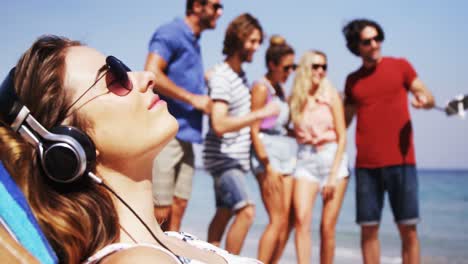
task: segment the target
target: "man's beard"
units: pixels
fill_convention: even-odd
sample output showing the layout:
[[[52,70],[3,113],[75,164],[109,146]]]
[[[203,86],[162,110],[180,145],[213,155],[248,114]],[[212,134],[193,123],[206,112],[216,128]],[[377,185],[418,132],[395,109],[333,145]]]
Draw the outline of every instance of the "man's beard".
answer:
[[[201,17],[200,22],[200,27],[204,29],[214,29],[215,26],[212,23],[212,19],[211,17],[203,16],[205,17]]]
[[[370,63],[374,63],[380,60],[381,57],[380,50],[376,50],[374,51],[370,54],[368,56],[364,56],[363,58],[365,62],[366,61]],[[377,52],[378,53],[377,56],[375,56],[373,55]]]
[[[243,49],[239,52],[239,56],[242,62],[251,62],[252,60],[252,56],[250,56],[250,52],[248,50],[244,49]]]

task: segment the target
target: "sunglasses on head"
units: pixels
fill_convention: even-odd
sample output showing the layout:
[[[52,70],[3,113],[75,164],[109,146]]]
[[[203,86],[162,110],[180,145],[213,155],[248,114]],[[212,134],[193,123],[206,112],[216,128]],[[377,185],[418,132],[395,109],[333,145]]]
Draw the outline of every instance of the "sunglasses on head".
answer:
[[[371,42],[374,41],[378,43],[382,42],[383,39],[381,35],[378,35],[372,38],[364,39],[362,39],[360,40],[360,44],[364,46],[368,46],[371,45]]]
[[[291,65],[287,65],[283,66],[283,71],[286,72],[291,71],[289,70],[295,71],[297,67],[297,65],[295,64],[289,64]]]
[[[324,70],[322,71],[327,71],[328,66],[326,65],[328,64],[312,64],[311,67],[314,70],[319,70],[317,69],[321,68]]]
[[[106,59],[106,64],[101,67],[98,72],[98,75],[101,74],[88,89],[75,100],[70,106],[67,110],[67,112],[89,91],[104,77],[106,76],[107,87],[108,91],[118,96],[124,96],[128,95],[133,88],[133,85],[127,73],[131,71],[129,67],[125,65],[122,61],[113,56],[108,56]]]

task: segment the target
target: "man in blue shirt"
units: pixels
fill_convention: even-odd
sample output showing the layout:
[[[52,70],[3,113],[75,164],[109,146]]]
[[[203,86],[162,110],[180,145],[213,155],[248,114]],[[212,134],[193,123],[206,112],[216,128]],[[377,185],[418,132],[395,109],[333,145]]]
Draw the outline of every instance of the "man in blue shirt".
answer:
[[[194,171],[194,157],[192,143],[202,143],[202,115],[210,113],[212,103],[210,98],[206,94],[204,74],[199,43],[201,33],[205,30],[215,28],[217,20],[222,14],[222,7],[221,0],[186,0],[186,18],[178,18],[157,28],[149,43],[149,52],[144,68],[156,74],[157,80],[155,91],[167,102],[169,111],[178,120],[179,131],[175,139],[168,144],[155,159],[153,167],[153,176],[155,211],[155,215],[162,226],[163,230],[179,231],[181,220],[191,194],[192,178]]]

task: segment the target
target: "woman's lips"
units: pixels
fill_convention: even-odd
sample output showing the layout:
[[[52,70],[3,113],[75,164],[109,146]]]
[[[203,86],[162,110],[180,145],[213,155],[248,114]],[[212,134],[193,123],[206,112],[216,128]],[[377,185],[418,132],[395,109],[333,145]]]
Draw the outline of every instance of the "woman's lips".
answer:
[[[161,98],[157,95],[155,95],[152,99],[148,107],[148,111],[149,110],[153,109],[155,106],[162,104],[165,104],[165,101],[160,99]]]

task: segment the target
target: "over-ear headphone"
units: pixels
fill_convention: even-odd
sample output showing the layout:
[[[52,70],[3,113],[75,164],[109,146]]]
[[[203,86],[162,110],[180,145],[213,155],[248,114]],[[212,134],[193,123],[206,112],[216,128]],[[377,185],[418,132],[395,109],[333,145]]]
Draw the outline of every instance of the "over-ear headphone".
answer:
[[[91,171],[96,161],[96,154],[95,145],[87,134],[74,127],[68,126],[62,126],[54,127],[49,131],[42,126],[30,113],[29,109],[21,103],[15,91],[14,80],[15,68],[12,68],[0,87],[0,122],[19,134],[37,149],[39,163],[45,173],[52,181],[60,183],[72,183],[88,175]]]
[[[29,109],[21,103],[15,91],[14,82],[14,78],[15,68],[12,68],[0,87],[0,122],[19,134],[37,149],[39,162],[46,175],[53,181],[59,183],[70,183],[75,182],[87,176],[105,188],[123,203],[128,208],[151,235],[161,246],[175,255],[152,231],[149,227],[133,209],[114,191],[92,172],[94,166],[96,161],[96,153],[95,146],[90,137],[85,133],[74,127],[68,126],[62,126],[54,127],[49,131],[42,126],[30,113]]]

